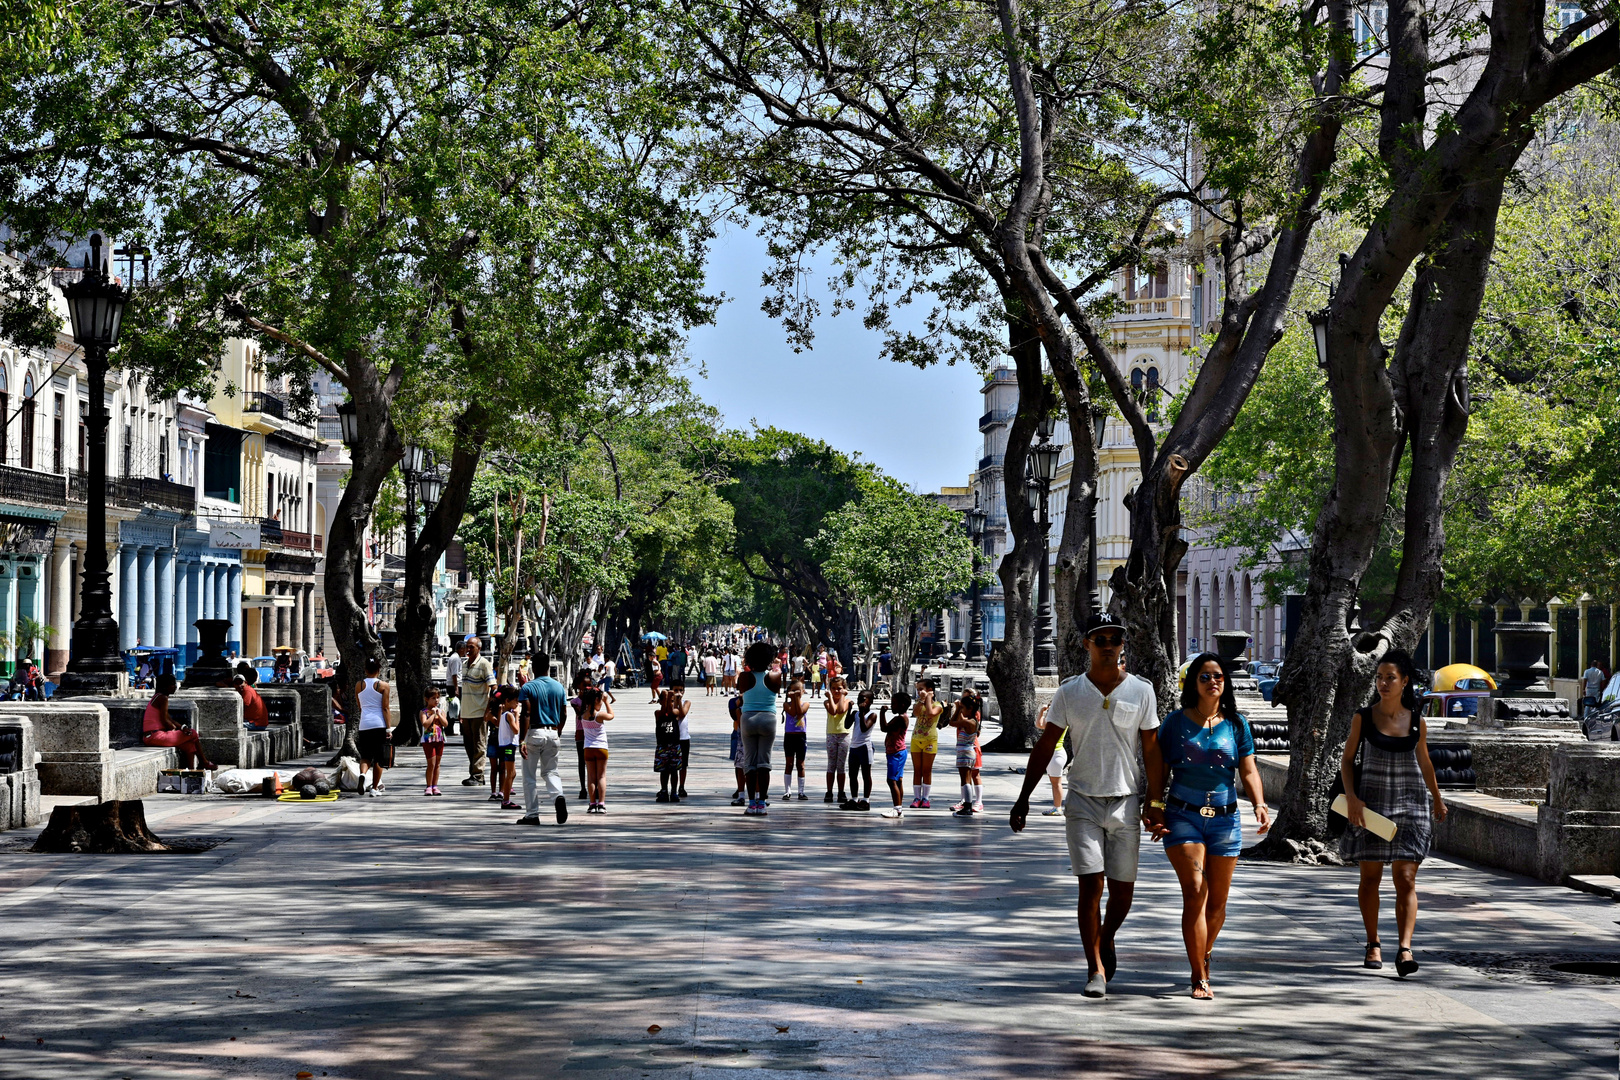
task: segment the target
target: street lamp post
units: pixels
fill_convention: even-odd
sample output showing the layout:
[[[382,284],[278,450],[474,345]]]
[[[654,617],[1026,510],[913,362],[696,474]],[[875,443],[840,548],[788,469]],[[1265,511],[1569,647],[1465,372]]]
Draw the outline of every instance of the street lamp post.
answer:
[[[350,450],[352,459],[353,452],[361,442],[356,404],[351,400],[339,404],[335,407],[340,423],[341,440],[346,448]],[[363,620],[367,619],[366,589],[364,583],[364,537],[362,532],[353,570],[353,592]]]
[[[1032,503],[1039,511],[1038,529],[1041,543],[1037,588],[1038,594],[1034,649],[1035,674],[1039,676],[1052,676],[1057,674],[1055,654],[1054,628],[1049,579],[1049,496],[1051,484],[1055,477],[1061,446],[1050,440],[1056,425],[1055,418],[1048,417],[1041,420],[1039,428],[1039,442],[1030,451],[1031,473],[1029,481]]]
[[[979,577],[983,538],[986,530],[988,516],[979,506],[976,499],[975,507],[966,514],[968,531],[974,547],[972,568],[973,578],[970,588],[970,619],[969,636],[965,646],[966,663],[973,665],[983,661],[984,657],[982,618]]]
[[[81,616],[73,626],[70,659],[57,694],[64,696],[106,695],[121,690],[126,669],[119,651],[119,626],[113,614],[107,555],[106,496],[108,414],[104,399],[109,352],[117,345],[123,313],[131,294],[110,276],[101,254],[102,237],[93,233],[90,253],[81,271],[66,271],[55,277],[68,305],[74,341],[84,350],[88,375],[86,531],[82,573]]]

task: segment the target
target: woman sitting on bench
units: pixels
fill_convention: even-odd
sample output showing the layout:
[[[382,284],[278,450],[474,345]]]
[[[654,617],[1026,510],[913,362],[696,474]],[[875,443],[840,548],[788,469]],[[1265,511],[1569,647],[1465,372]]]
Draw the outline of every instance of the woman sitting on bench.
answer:
[[[166,673],[157,676],[155,693],[146,705],[143,721],[143,743],[149,746],[172,747],[177,750],[181,767],[187,769],[198,767],[211,771],[217,767],[207,759],[196,731],[174,724],[169,713],[169,697],[178,686],[174,675]]]

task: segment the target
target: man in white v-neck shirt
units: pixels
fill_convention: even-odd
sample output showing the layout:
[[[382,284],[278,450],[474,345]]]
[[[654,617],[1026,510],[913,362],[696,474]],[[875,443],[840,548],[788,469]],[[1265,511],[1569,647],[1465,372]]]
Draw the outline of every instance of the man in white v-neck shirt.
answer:
[[[1021,832],[1027,819],[1030,795],[1044,775],[1059,738],[1068,730],[1071,760],[1064,812],[1071,867],[1079,882],[1078,923],[1089,967],[1085,996],[1102,997],[1116,969],[1115,935],[1128,913],[1133,898],[1143,826],[1156,835],[1163,829],[1162,803],[1142,808],[1142,791],[1163,791],[1163,764],[1156,737],[1160,721],[1153,685],[1125,671],[1123,664],[1124,627],[1111,615],[1101,612],[1088,619],[1084,632],[1090,662],[1087,674],[1066,680],[1059,688],[1046,715],[1046,725],[1028,760],[1023,788],[1009,816],[1012,829]],[[1105,881],[1108,898],[1106,915],[1100,910]]]

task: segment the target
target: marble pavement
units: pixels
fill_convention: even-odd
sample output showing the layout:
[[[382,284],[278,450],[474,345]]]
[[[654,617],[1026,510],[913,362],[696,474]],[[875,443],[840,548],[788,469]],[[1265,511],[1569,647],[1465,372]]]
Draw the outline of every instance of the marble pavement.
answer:
[[[567,826],[518,827],[479,790],[460,787],[466,758],[452,745],[442,799],[421,797],[419,751],[402,750],[388,797],[317,806],[198,796],[148,798],[148,819],[159,835],[231,835],[232,841],[200,856],[0,856],[0,1077],[45,1080],[327,1076],[337,1078],[638,1077],[749,1078],[811,1073],[858,1078],[1468,1077],[1472,1080],[1616,1076],[1620,982],[1581,982],[1533,973],[1536,958],[1620,952],[1620,907],[1608,900],[1436,857],[1422,871],[1416,978],[1363,970],[1352,871],[1239,864],[1227,928],[1215,951],[1213,1004],[1189,999],[1175,879],[1160,849],[1148,846],[1134,912],[1120,938],[1120,972],[1105,1002],[1080,998],[1085,977],[1060,819],[1036,817],[1021,837],[1007,830],[1004,813],[1019,780],[1003,758],[986,761],[988,815],[970,823],[936,810],[893,823],[821,803],[823,755],[812,735],[808,802],[778,803],[759,821],[730,806],[729,720],[698,690],[689,802],[657,806],[645,691],[621,691],[609,772],[609,815],[592,818],[577,804]],[[954,770],[940,757],[936,806],[954,801]]]

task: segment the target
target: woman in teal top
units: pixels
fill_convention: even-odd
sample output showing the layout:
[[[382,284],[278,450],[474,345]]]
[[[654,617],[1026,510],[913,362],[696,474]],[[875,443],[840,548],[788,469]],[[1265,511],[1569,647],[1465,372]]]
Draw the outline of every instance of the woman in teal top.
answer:
[[[776,732],[777,698],[782,682],[775,648],[769,642],[754,642],[744,653],[745,669],[739,677],[738,686],[742,693],[740,732],[749,801],[744,813],[748,816],[766,815],[766,802],[771,774],[771,755]]]
[[[1192,997],[1202,1000],[1213,999],[1208,970],[1214,942],[1223,925],[1228,894],[1243,837],[1236,787],[1239,773],[1258,820],[1260,834],[1269,830],[1269,814],[1254,757],[1254,742],[1248,722],[1238,711],[1225,664],[1216,653],[1202,653],[1188,667],[1181,698],[1182,708],[1168,716],[1158,730],[1158,741],[1169,778],[1169,793],[1163,800],[1154,792],[1152,805],[1164,808],[1165,833],[1161,836],[1183,891],[1182,929],[1192,973]]]

